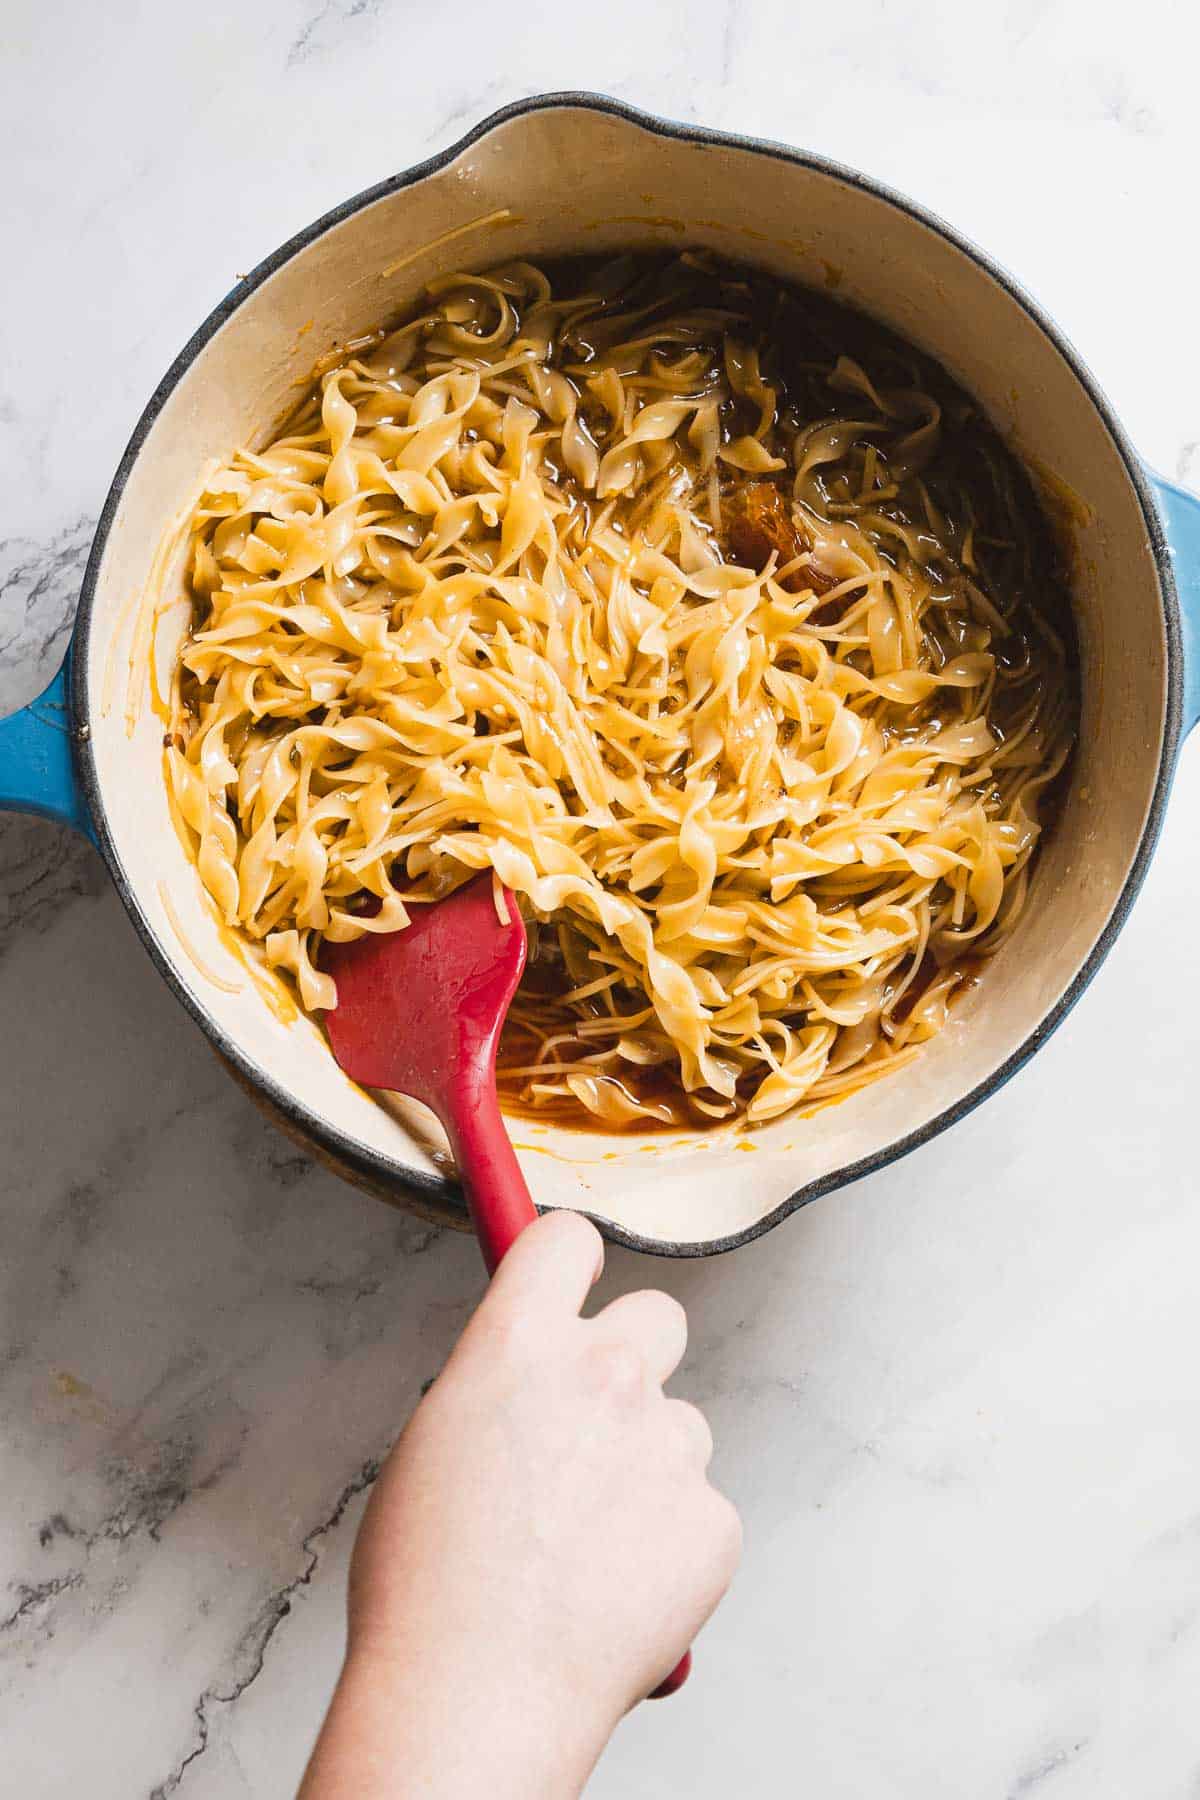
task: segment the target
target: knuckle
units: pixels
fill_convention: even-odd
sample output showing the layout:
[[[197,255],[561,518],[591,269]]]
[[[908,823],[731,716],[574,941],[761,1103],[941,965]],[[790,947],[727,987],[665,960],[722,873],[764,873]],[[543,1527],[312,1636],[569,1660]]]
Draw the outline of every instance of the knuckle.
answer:
[[[739,1512],[730,1500],[716,1489],[711,1489],[712,1499],[712,1530],[718,1554],[726,1581],[730,1580],[740,1561],[744,1542],[744,1530]]]
[[[687,1339],[687,1314],[681,1303],[671,1295],[661,1290],[648,1290],[646,1297],[648,1303],[652,1304],[655,1312],[664,1329],[668,1329],[682,1338]]]
[[[666,1402],[675,1425],[676,1435],[681,1448],[690,1456],[699,1451],[706,1464],[713,1450],[713,1438],[707,1419],[701,1410],[690,1402],[678,1399],[671,1399]]]
[[[567,1209],[559,1209],[543,1215],[538,1227],[543,1237],[560,1242],[566,1246],[599,1254],[604,1244],[596,1227],[581,1214]]]
[[[602,1341],[592,1345],[591,1358],[593,1377],[599,1390],[620,1398],[643,1390],[645,1383],[645,1372],[641,1358],[630,1344],[622,1341]]]

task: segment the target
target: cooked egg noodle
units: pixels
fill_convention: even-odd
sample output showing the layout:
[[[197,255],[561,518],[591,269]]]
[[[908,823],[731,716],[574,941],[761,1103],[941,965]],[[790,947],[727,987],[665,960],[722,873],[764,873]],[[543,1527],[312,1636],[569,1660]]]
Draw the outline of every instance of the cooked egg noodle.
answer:
[[[615,1126],[761,1120],[845,1095],[904,1063],[945,1023],[952,996],[1010,934],[1027,900],[1030,862],[1073,741],[1075,710],[1069,618],[1055,549],[1016,463],[941,370],[847,310],[692,253],[540,270],[524,262],[435,282],[411,318],[327,356],[301,406],[265,448],[239,451],[211,477],[191,525],[194,625],[178,663],[166,755],[170,791],[223,920],[255,940],[312,1011],[335,1003],[319,945],[403,927],[411,911],[487,868],[517,893],[531,928],[531,963],[501,1046],[502,1089],[518,1107]],[[790,506],[790,549],[749,567],[730,556],[724,521],[751,483],[770,483]]]

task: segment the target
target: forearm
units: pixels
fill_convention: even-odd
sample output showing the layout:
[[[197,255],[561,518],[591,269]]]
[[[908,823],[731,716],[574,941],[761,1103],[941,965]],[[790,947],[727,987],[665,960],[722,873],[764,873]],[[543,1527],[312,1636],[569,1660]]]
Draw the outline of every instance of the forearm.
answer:
[[[492,1800],[578,1800],[607,1736],[610,1722],[590,1732],[582,1729],[577,1709],[515,1682],[503,1669],[469,1682],[449,1667],[440,1669],[427,1644],[420,1656],[385,1662],[373,1652],[348,1658],[297,1800],[476,1800],[483,1792]]]

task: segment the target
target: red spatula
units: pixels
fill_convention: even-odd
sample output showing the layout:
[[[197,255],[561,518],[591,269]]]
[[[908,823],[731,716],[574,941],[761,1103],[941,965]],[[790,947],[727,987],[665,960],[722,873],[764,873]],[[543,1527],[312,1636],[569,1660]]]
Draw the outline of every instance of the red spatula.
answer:
[[[338,1004],[325,1018],[331,1045],[340,1067],[360,1085],[403,1093],[429,1106],[445,1128],[488,1270],[492,1273],[518,1234],[538,1216],[500,1115],[494,1063],[501,1028],[526,962],[526,933],[513,894],[497,887],[489,873],[470,882],[445,901],[412,906],[409,926],[397,932],[366,935],[348,944],[326,944],[322,963],[337,985]],[[675,1691],[688,1676],[690,1650],[655,1693],[658,1697]]]
[[[501,889],[506,919],[501,923],[492,876],[484,874],[439,903],[412,906],[408,927],[396,932],[366,935],[348,944],[326,944],[321,963],[337,984],[338,1005],[325,1018],[331,1045],[340,1067],[360,1085],[403,1093],[429,1106],[445,1128],[489,1274],[494,1271],[516,1236],[538,1216],[501,1118],[496,1092],[495,1061],[499,1033],[526,962],[526,933],[513,894]]]

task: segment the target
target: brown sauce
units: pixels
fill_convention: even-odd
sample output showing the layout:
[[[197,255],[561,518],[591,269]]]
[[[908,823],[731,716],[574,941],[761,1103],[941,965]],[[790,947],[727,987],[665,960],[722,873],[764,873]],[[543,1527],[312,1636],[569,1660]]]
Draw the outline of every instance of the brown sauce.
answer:
[[[659,1109],[665,1117],[638,1117],[622,1123],[600,1118],[571,1095],[554,1094],[538,1100],[528,1096],[526,1071],[536,1060],[541,1038],[521,1020],[519,999],[503,1030],[496,1063],[497,1088],[504,1113],[533,1122],[604,1134],[627,1132],[638,1136],[711,1129],[736,1122],[741,1130],[752,1129],[741,1116],[757,1076],[739,1091],[737,1104],[724,1119],[716,1119],[693,1104],[670,1064],[643,1066],[622,1062],[619,1074],[595,1069],[584,1060],[591,1052],[590,1045],[560,1046],[554,1053],[554,1062],[577,1061],[580,1074],[599,1074],[633,1104]],[[901,1025],[911,1017],[936,981],[950,978],[946,1005],[952,1010],[983,980],[988,957],[966,955],[941,966],[927,951],[914,978],[893,1009],[892,1016]],[[839,1093],[809,1101],[800,1100],[797,1111],[807,1114],[838,1103],[851,1095]],[[539,995],[551,1004],[567,992],[569,984],[561,984],[557,995],[542,971],[536,978]]]
[[[497,1062],[497,1088],[504,1113],[536,1122],[605,1134],[627,1131],[641,1135],[711,1127],[718,1122],[691,1106],[676,1074],[666,1065],[644,1067],[622,1063],[620,1075],[605,1076],[622,1095],[637,1106],[661,1108],[668,1116],[662,1119],[642,1116],[625,1123],[614,1123],[591,1112],[572,1095],[554,1094],[540,1101],[528,1097],[525,1079],[509,1074],[512,1069],[527,1068],[535,1056],[539,1041],[516,1022],[504,1026]],[[589,1052],[582,1046],[576,1057],[582,1074],[591,1072],[582,1059]],[[570,1058],[556,1054],[556,1060],[566,1061]]]

